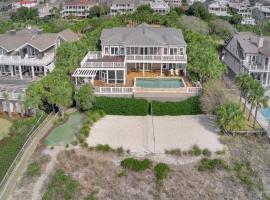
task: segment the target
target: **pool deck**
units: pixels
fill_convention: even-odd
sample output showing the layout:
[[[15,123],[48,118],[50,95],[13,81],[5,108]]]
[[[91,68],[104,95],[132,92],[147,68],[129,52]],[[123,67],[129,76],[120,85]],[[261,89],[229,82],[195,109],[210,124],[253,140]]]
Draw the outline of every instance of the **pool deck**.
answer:
[[[148,71],[144,73],[144,76],[142,72],[128,72],[126,83],[127,84],[107,84],[102,81],[98,80],[95,80],[94,82],[94,86],[99,87],[133,87],[134,85],[134,81],[136,77],[154,77],[159,78],[157,77],[167,77],[182,78],[184,81],[187,87],[192,87],[192,82],[187,77],[183,76],[166,76],[166,74],[164,73],[162,73],[162,76],[161,75],[160,71]]]

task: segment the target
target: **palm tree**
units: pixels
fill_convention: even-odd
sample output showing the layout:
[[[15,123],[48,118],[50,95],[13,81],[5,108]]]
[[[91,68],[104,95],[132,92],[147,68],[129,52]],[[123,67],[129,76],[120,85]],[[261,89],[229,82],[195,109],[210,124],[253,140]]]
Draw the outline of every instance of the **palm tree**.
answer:
[[[253,128],[255,128],[255,124],[257,116],[258,109],[262,107],[268,107],[268,96],[266,96],[264,95],[264,89],[263,89],[259,91],[263,91],[263,92],[258,92],[254,99],[254,102],[253,102],[255,106],[255,114],[253,124]]]
[[[255,81],[254,80],[249,74],[243,73],[236,77],[236,82],[239,88],[241,93],[240,96],[240,102],[241,104],[241,99],[242,95],[244,99],[245,100],[243,112],[245,112],[246,106],[246,105],[248,98],[247,98],[250,91],[251,84]]]
[[[251,116],[252,112],[252,111],[255,105],[254,102],[255,104],[255,99],[257,95],[263,93],[263,88],[262,88],[260,83],[256,80],[253,80],[251,83],[250,87],[250,91],[247,97],[248,101],[251,105],[251,107],[249,113],[248,119],[249,121]]]
[[[237,104],[230,102],[219,107],[216,112],[217,116],[217,124],[223,129],[231,132],[234,131],[238,131],[245,127],[245,119],[244,114],[241,110],[240,106]]]

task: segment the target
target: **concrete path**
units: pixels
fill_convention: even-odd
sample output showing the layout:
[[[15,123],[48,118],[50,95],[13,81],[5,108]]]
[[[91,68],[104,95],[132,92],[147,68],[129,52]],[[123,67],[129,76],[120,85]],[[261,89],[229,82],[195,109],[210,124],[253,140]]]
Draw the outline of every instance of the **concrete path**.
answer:
[[[218,135],[218,130],[215,125],[213,117],[204,115],[188,116],[154,116],[156,117],[148,116],[112,116],[108,115],[95,124],[92,128],[87,141],[90,146],[94,146],[98,144],[108,144],[113,148],[123,147],[126,151],[128,148],[131,152],[144,155],[150,153],[155,153],[162,154],[166,150],[178,148],[182,150],[189,150],[195,144],[202,148],[207,148],[211,151],[214,151],[223,149],[223,145],[219,142]]]

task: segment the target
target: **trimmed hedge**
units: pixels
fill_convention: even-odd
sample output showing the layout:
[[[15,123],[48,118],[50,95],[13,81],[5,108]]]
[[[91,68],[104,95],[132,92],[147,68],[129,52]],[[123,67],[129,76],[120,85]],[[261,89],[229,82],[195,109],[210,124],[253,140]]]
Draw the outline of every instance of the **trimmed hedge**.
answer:
[[[147,101],[143,99],[125,98],[105,97],[96,97],[96,100],[94,106],[94,110],[101,110],[105,111],[106,114],[113,115],[117,115],[136,116],[144,116],[148,114],[148,109],[149,105]]]
[[[200,107],[200,103],[198,95],[193,97],[191,97],[183,101],[177,102],[163,102],[153,101],[152,104],[153,115],[158,116],[169,115],[173,116],[180,115],[193,115],[202,114],[202,111]]]

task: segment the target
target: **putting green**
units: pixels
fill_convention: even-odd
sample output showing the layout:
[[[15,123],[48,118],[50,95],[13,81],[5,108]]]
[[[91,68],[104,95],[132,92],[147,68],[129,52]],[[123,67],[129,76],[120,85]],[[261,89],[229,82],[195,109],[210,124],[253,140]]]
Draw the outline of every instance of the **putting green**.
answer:
[[[11,127],[12,123],[11,121],[4,119],[0,118],[0,140],[7,136],[8,136],[9,132],[9,128]]]
[[[79,112],[76,112],[69,114],[69,118],[67,122],[52,130],[45,140],[45,144],[49,146],[62,146],[68,144],[70,144],[75,139],[75,135],[79,130],[82,126],[84,116],[79,113]]]

